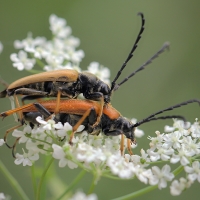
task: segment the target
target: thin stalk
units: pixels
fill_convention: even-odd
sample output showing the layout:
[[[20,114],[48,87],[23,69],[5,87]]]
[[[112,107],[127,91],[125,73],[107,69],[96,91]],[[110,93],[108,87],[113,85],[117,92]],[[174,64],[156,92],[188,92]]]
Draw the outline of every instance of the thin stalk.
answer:
[[[34,163],[31,167],[31,172],[32,182],[34,193],[35,198],[36,197],[37,191],[37,186],[35,176],[35,168]]]
[[[26,70],[31,73],[36,74],[43,72],[44,71],[36,70]]]
[[[172,173],[175,175],[173,176],[177,176],[184,168],[181,164],[179,167],[175,169]]]
[[[96,178],[94,174],[94,176],[92,182],[89,189],[88,194],[94,193],[93,192],[96,185],[95,182]]]
[[[159,186],[155,185],[153,186],[149,186],[140,190],[137,191],[121,197],[113,199],[111,200],[127,200],[132,199],[145,194],[146,193],[147,193],[157,188]]]
[[[41,67],[43,69],[45,65],[40,59],[36,58],[36,62],[40,68]]]
[[[44,180],[46,174],[49,168],[53,162],[54,160],[54,158],[52,158],[44,171],[41,177],[38,187],[37,191],[36,200],[39,200],[40,198],[40,196],[42,184]]]
[[[20,197],[20,199],[25,200],[29,200],[28,196],[25,193],[21,187],[18,182],[7,169],[4,165],[0,159],[0,172],[1,170],[3,175],[4,174],[8,181],[11,185],[13,188],[17,193]]]
[[[72,190],[77,183],[82,179],[86,172],[85,170],[82,170],[74,180],[68,187],[61,196],[57,198],[57,200],[61,200],[68,192]]]
[[[118,180],[122,181],[120,180],[127,181],[125,180],[129,181],[131,179],[124,179],[114,176],[113,176],[109,174],[102,174],[102,176],[113,180]],[[134,177],[133,178],[134,180]]]

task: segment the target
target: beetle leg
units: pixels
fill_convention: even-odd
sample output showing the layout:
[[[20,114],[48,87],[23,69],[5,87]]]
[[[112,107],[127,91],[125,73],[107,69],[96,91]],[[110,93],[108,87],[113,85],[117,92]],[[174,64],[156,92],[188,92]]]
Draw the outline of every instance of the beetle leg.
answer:
[[[95,124],[92,126],[95,127],[100,122],[103,111],[104,101],[104,97],[102,93],[101,92],[97,92],[90,94],[86,92],[86,93],[83,94],[86,99],[94,100],[95,101],[99,101],[100,105],[100,109],[99,114],[97,118],[97,120]]]
[[[112,131],[107,130],[103,130],[104,134],[108,136],[116,136],[121,134],[120,150],[122,157],[124,153],[123,150],[124,152],[124,135],[120,132],[122,131],[117,129]],[[127,138],[127,149],[130,155],[133,155],[131,148],[131,140]],[[133,143],[136,143],[135,139]]]
[[[32,100],[37,99],[37,101],[42,98],[45,98],[47,96],[39,95],[33,95],[35,96],[31,95],[25,95],[27,96],[23,96],[21,99],[23,105],[25,105],[25,101],[28,100]]]
[[[74,136],[75,132],[78,128],[83,122],[90,114],[91,113],[91,109],[94,109],[92,108],[88,109],[80,119],[75,125],[73,128],[72,132],[70,136],[69,143],[70,144],[72,145],[72,143],[73,145],[72,140]]]
[[[51,116],[51,114],[44,106],[39,103],[35,103],[33,104],[36,108],[41,114],[42,116],[43,114],[44,118],[47,118]]]
[[[127,149],[129,153],[129,155],[133,155],[133,153],[131,149],[131,140],[127,138]]]
[[[120,148],[121,156],[124,156],[124,135],[122,133],[121,135]]]
[[[17,108],[21,107],[20,106],[18,99],[16,94],[14,94],[14,97]],[[19,111],[18,113],[17,111],[19,121],[21,122],[23,118],[23,115],[21,111]]]
[[[18,88],[20,89],[16,89],[14,93],[14,96],[17,108],[21,107],[20,106],[17,96],[17,95],[21,94],[22,95],[27,95],[32,96],[37,95],[38,97],[38,95],[42,96],[46,96],[47,94],[47,92],[45,92],[33,89],[27,88]],[[18,114],[20,120],[22,120],[23,116],[21,111],[19,111]]]
[[[32,96],[37,95],[45,96],[49,93],[42,91],[29,88],[18,88],[20,89],[16,89],[14,93],[17,95],[28,95]]]
[[[57,94],[56,103],[56,107],[54,113],[54,114],[58,114],[60,106],[61,90],[61,89],[60,87]]]
[[[4,140],[6,145],[8,148],[13,148],[9,145],[8,145],[7,141],[7,137],[10,132],[22,126],[23,126],[23,124],[19,124],[19,125],[13,127],[7,130],[4,136]]]
[[[99,123],[100,122],[103,111],[104,101],[103,96],[100,100],[100,110],[98,115],[97,118],[96,122],[93,124],[93,127],[97,126]]]
[[[20,138],[19,136],[15,141],[15,142],[12,148],[12,155],[15,159],[16,158],[15,154],[16,146]]]

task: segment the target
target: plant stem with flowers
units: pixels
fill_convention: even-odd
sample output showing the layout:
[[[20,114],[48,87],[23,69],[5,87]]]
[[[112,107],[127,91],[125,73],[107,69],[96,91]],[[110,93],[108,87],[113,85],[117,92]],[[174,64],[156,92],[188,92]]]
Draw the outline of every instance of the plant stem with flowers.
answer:
[[[72,170],[76,168],[81,168],[82,170],[67,188],[56,199],[60,200],[67,196],[70,200],[80,199],[97,200],[97,195],[93,193],[101,177],[105,177],[116,180],[127,179],[137,179],[148,186],[140,190],[115,199],[115,200],[132,199],[151,191],[157,188],[160,189],[166,188],[168,183],[171,183],[169,192],[173,195],[179,195],[196,181],[200,182],[200,126],[197,119],[193,124],[186,124],[182,121],[174,120],[173,127],[165,126],[165,133],[161,134],[158,130],[155,137],[147,137],[150,141],[150,148],[146,150],[141,149],[141,155],[132,155],[126,154],[121,157],[120,150],[120,137],[107,137],[102,134],[96,135],[89,135],[84,129],[83,124],[78,128],[77,133],[73,139],[73,146],[68,144],[69,137],[72,131],[72,127],[67,121],[65,124],[57,123],[52,119],[45,121],[40,117],[37,117],[37,121],[40,125],[32,128],[28,125],[24,126],[23,130],[13,130],[12,136],[19,138],[19,143],[25,144],[26,150],[22,149],[22,154],[16,152],[16,158],[13,162],[17,165],[21,164],[28,167],[32,166],[33,188],[34,186],[35,199],[41,199],[41,190],[44,190],[43,184],[46,174],[54,160],[58,160],[58,165],[60,168],[67,167]],[[50,24],[50,29],[53,35],[52,40],[48,40],[44,37],[39,37],[33,38],[31,33],[28,34],[27,38],[21,41],[17,40],[14,44],[15,48],[20,51],[10,55],[14,67],[21,71],[25,69],[31,72],[37,72],[36,66],[45,71],[64,69],[75,69],[81,73],[79,65],[84,55],[83,50],[75,50],[80,43],[79,39],[71,35],[71,28],[66,25],[66,20],[59,18],[55,15],[51,15],[49,20]],[[94,74],[110,85],[110,74],[109,69],[96,62],[92,62],[88,67],[88,71]],[[38,187],[35,180],[33,167],[42,154],[51,157],[49,163],[44,170],[39,182]],[[87,195],[79,190],[74,194],[74,188],[84,176],[86,172],[91,173],[94,177]],[[0,161],[0,170],[6,177],[12,186],[18,193],[21,199],[25,200],[29,199],[21,187],[15,183],[16,181]],[[136,138],[144,135],[142,130],[136,128],[135,133]],[[171,166],[179,162],[179,166],[171,173]],[[180,173],[185,175],[178,180],[174,179]],[[8,198],[2,193],[0,193],[0,200]],[[0,146],[4,145],[4,140],[0,138]],[[163,164],[160,170],[157,164]],[[3,47],[0,42],[0,53]],[[124,145],[126,149],[127,143],[125,139]],[[134,118],[131,122],[135,123]],[[135,148],[136,144],[131,146]]]

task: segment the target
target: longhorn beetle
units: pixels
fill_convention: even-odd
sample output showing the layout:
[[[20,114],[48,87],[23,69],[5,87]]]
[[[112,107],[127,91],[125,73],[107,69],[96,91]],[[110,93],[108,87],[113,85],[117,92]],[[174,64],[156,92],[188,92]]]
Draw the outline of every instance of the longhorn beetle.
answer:
[[[55,109],[55,113],[58,113],[58,109],[60,100],[60,97],[76,98],[81,93],[83,93],[84,97],[91,100],[100,101],[101,103],[101,114],[102,112],[104,103],[109,104],[112,92],[116,90],[124,83],[130,78],[134,76],[138,72],[144,69],[148,65],[157,57],[169,47],[168,43],[165,43],[161,49],[151,57],[151,58],[118,84],[115,83],[119,77],[129,61],[133,56],[133,54],[137,47],[142,34],[144,30],[145,21],[144,16],[141,12],[137,14],[141,16],[141,27],[133,46],[125,61],[122,65],[116,76],[112,82],[110,87],[105,83],[99,79],[94,75],[88,72],[83,72],[79,73],[75,70],[70,70],[70,69],[39,73],[40,74],[31,75],[20,79],[10,84],[5,90],[0,93],[0,98],[14,95],[17,107],[20,107],[18,100],[16,95],[28,95],[22,98],[22,102],[27,99],[34,99],[48,96],[51,97],[57,97],[57,108]]]
[[[74,133],[81,124],[85,125],[85,129],[89,134],[98,135],[102,131],[105,135],[110,136],[114,136],[121,135],[121,144],[120,146],[121,154],[123,154],[124,149],[123,139],[125,134],[127,140],[127,149],[130,154],[132,154],[131,147],[131,143],[136,143],[134,134],[135,128],[139,126],[144,123],[160,119],[179,118],[185,121],[185,118],[179,115],[175,115],[167,116],[156,117],[156,115],[160,114],[191,103],[198,102],[200,105],[200,100],[194,99],[183,102],[179,104],[174,105],[159,111],[152,114],[140,121],[134,124],[129,120],[121,115],[111,104],[104,105],[102,114],[100,122],[94,126],[98,117],[101,113],[100,114],[101,107],[99,102],[89,100],[71,99],[66,100],[61,100],[59,106],[59,113],[55,117],[55,121],[59,121],[64,124],[65,122],[69,122],[73,127],[73,131],[70,136],[69,143],[72,144]],[[14,113],[21,111],[23,114],[25,120],[29,121],[32,125],[36,123],[36,117],[43,115],[45,119],[49,118],[54,111],[56,106],[56,100],[49,100],[45,101],[41,101],[40,103],[31,103],[18,108],[1,113],[0,116],[4,118]],[[23,125],[25,121],[21,121],[21,124],[10,129],[6,131],[4,139],[8,147],[13,149],[13,157],[14,155],[14,150],[17,143],[20,138],[17,138],[13,146],[12,147],[7,144],[7,137],[10,132],[15,129]]]

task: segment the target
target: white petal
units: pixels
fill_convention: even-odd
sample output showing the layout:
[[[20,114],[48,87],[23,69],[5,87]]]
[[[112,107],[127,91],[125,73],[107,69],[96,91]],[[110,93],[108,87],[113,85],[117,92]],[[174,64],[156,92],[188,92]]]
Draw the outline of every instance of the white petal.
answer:
[[[20,131],[16,129],[15,129],[12,134],[12,136],[17,137],[22,137],[24,134],[24,132]]]
[[[85,127],[84,125],[80,125],[77,130],[76,132],[82,132]]]
[[[54,158],[58,159],[62,159],[65,155],[64,151],[63,151],[62,147],[59,146],[55,144],[53,144],[52,147],[54,151],[52,155]]]
[[[5,143],[4,139],[0,139],[0,146],[1,146]]]
[[[65,167],[67,164],[68,160],[64,158],[60,159],[59,163],[59,167]]]
[[[47,122],[43,120],[41,116],[39,116],[36,118],[37,122],[39,122],[41,124],[46,125],[47,123]]]

